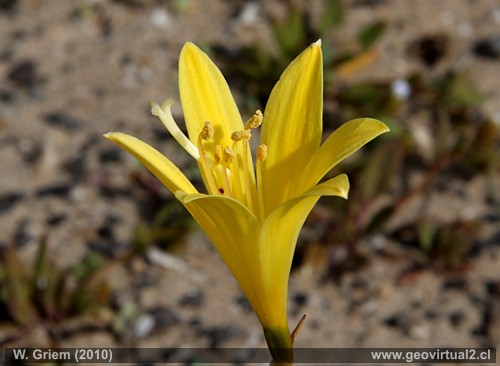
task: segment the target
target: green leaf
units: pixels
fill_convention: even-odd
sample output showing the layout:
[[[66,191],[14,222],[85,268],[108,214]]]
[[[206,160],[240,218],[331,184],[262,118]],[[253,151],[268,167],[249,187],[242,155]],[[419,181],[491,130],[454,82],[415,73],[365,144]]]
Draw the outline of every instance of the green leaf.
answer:
[[[478,92],[472,87],[470,82],[467,78],[466,75],[457,73],[458,74],[451,74],[448,79],[447,86],[445,91],[444,96],[446,100],[450,105],[467,106],[478,106],[481,102],[485,100],[486,96],[483,94]]]
[[[358,35],[358,39],[363,49],[364,50],[369,49],[375,42],[383,33],[385,29],[386,25],[384,22],[375,22],[362,30]]]
[[[47,241],[45,237],[42,237],[39,241],[34,263],[34,266],[31,278],[31,284],[33,292],[37,292],[37,285],[38,279],[42,277],[42,274],[44,270],[45,265],[45,256],[47,245]]]
[[[331,0],[327,2],[327,6],[324,10],[323,16],[321,18],[320,28],[320,32],[322,37],[327,38],[328,33],[330,29],[334,26],[339,26],[343,22],[344,16],[344,8],[341,0]]]
[[[151,243],[151,229],[144,224],[140,223],[134,228],[132,243],[134,253],[141,255],[145,254],[147,250]]]
[[[429,252],[432,248],[435,242],[436,235],[437,231],[435,227],[430,223],[428,219],[424,218],[419,221],[416,226],[417,232],[419,245],[425,252]]]
[[[90,275],[97,270],[103,265],[104,261],[101,255],[94,252],[90,252],[79,262],[74,264],[71,268],[71,274],[78,279],[82,279]]]
[[[38,318],[36,309],[32,303],[32,294],[31,279],[27,270],[16,254],[15,250],[7,247],[0,250],[0,273],[2,273],[0,285],[0,300],[7,311],[8,317],[17,324],[26,325],[33,323]]]
[[[303,14],[294,10],[286,20],[274,23],[273,26],[274,33],[283,54],[289,58],[294,57],[305,47],[305,28]]]
[[[400,175],[402,155],[402,147],[395,141],[381,141],[377,144],[365,153],[362,157],[364,166],[361,173],[360,186],[361,189],[359,199],[366,202],[375,198],[380,194],[388,190],[393,180]]]

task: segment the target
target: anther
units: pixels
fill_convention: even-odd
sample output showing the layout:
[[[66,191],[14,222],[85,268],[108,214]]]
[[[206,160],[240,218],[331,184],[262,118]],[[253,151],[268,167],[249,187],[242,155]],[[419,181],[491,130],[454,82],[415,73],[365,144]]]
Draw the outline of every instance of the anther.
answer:
[[[224,155],[223,153],[224,161],[224,162],[228,164],[232,164],[234,159],[236,156],[236,155],[232,149],[228,147],[227,146],[224,150]]]
[[[260,161],[265,161],[267,157],[267,146],[264,144],[260,144],[257,149],[256,158]]]
[[[235,159],[236,155],[232,149],[227,146],[224,150],[223,155],[224,163],[222,167],[223,171],[223,176],[224,190],[225,194],[229,195],[229,196],[234,198],[232,190],[230,184],[228,174],[229,169],[228,165],[233,163],[234,159]]]
[[[209,121],[205,121],[201,132],[200,133],[200,138],[204,140],[212,140],[214,135],[214,129],[210,122]]]
[[[214,134],[214,130],[210,122],[206,121],[203,126],[203,127],[198,136],[197,143],[200,157],[199,160],[206,178],[206,183],[209,193],[214,194],[218,191],[215,182],[214,178],[211,173],[205,152],[202,141],[205,140],[211,140]]]
[[[252,117],[249,118],[245,124],[245,130],[258,128],[262,123],[263,121],[263,115],[261,111],[259,110],[257,110]]]
[[[237,131],[232,133],[231,135],[231,139],[236,142],[239,141],[244,140],[248,140],[250,139],[252,135],[250,131],[251,130],[244,130],[242,131]]]

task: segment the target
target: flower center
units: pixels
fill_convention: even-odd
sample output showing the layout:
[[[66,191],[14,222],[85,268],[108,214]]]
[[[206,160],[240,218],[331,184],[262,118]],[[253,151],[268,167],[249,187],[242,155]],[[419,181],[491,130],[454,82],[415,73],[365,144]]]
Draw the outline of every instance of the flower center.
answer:
[[[216,145],[213,152],[213,156],[203,147],[203,141],[212,141],[214,136],[214,129],[209,121],[206,121],[198,136],[197,145],[201,170],[208,192],[215,195],[219,194],[231,197],[246,205],[252,211],[257,213],[256,207],[260,216],[264,213],[261,190],[262,183],[261,164],[267,156],[267,148],[264,144],[259,146],[256,158],[256,175],[251,167],[252,161],[249,145],[249,141],[252,136],[251,130],[259,127],[262,123],[263,117],[262,113],[259,109],[245,124],[243,130],[231,133],[232,146],[224,146]]]
[[[160,106],[156,103],[150,103],[152,114],[158,117],[178,143],[194,158],[198,161],[202,177],[209,194],[216,195],[224,195],[238,200],[263,219],[264,213],[264,205],[262,193],[262,162],[267,158],[267,145],[258,145],[255,162],[255,174],[253,170],[253,163],[249,143],[252,136],[251,130],[257,128],[262,124],[263,116],[261,111],[257,110],[244,125],[244,129],[240,131],[235,131],[231,134],[232,146],[225,146],[209,144],[204,146],[204,142],[214,141],[215,129],[209,121],[205,121],[196,141],[196,145],[191,142],[178,127],[173,118],[171,112],[172,100],[168,100]]]

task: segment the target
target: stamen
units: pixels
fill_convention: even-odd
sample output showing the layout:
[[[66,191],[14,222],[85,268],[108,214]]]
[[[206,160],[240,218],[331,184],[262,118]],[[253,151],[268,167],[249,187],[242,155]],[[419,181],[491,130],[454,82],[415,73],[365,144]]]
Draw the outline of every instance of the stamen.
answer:
[[[224,190],[229,196],[234,198],[230,185],[229,181],[228,176],[229,165],[232,164],[236,155],[232,149],[227,146],[225,147],[223,156],[224,158],[224,163],[222,169],[223,169],[224,189]]]
[[[256,156],[259,161],[265,161],[267,157],[267,146],[264,144],[262,144],[258,146],[257,151],[257,156]]]
[[[267,156],[267,147],[264,143],[258,146],[256,156],[256,168],[257,190],[259,208],[259,212],[261,220],[263,220],[265,211],[263,196],[262,173],[262,162],[266,160]]]
[[[245,130],[258,128],[262,123],[263,121],[263,115],[261,111],[259,110],[257,110],[252,117],[250,117],[245,124],[244,129],[245,127]]]
[[[252,211],[254,210],[253,199],[252,195],[253,190],[249,174],[253,174],[253,170],[251,173],[248,166],[249,152],[249,145],[248,141],[252,135],[250,130],[244,130],[242,131],[237,131],[232,134],[231,137],[234,142],[232,147],[236,148],[236,143],[241,140],[243,145],[242,159],[243,167],[242,172],[243,178],[243,182],[238,186],[241,190],[241,197],[243,197],[243,191],[245,196],[247,205]],[[237,164],[235,171],[239,172]]]
[[[243,140],[249,140],[252,136],[251,131],[249,130],[245,130],[241,131],[237,131],[232,133],[231,135],[231,139],[235,142],[237,142]]]
[[[224,162],[228,164],[232,164],[234,159],[236,156],[236,155],[232,149],[227,146],[224,150],[224,156],[223,154],[224,160]]]
[[[242,185],[241,181],[240,158],[237,153],[237,155],[233,162],[233,185],[234,193],[235,197],[244,197],[244,189],[245,189]],[[233,140],[232,149],[236,153],[238,150],[237,144],[241,136],[238,134],[233,133],[231,136],[232,140]]]
[[[214,136],[214,129],[210,122],[209,121],[205,121],[200,135],[203,140],[212,140]]]
[[[174,103],[172,99],[168,99],[163,103],[161,107],[155,102],[150,102],[149,105],[151,108],[151,112],[154,116],[158,117],[170,133],[174,138],[193,158],[198,159],[200,158],[200,154],[197,147],[190,141],[180,129],[173,118],[171,111],[171,107]]]
[[[201,162],[202,169],[207,181],[207,188],[210,194],[217,194],[218,190],[213,176],[211,171],[209,168],[205,152],[203,146],[203,140],[207,140],[213,138],[213,128],[208,120],[206,121],[203,127],[198,136],[197,142],[200,155],[199,161]]]
[[[223,156],[222,148],[220,144],[215,145],[214,158],[216,164],[220,164],[222,160]]]
[[[233,148],[236,152],[238,142],[242,140],[243,146],[243,152],[242,156],[243,170],[240,172],[239,163],[238,157],[234,162],[235,167],[234,170],[236,172],[237,180],[233,186],[236,196],[242,198],[246,196],[247,207],[251,208],[252,206],[251,195],[249,190],[248,177],[248,162],[245,160],[249,158],[247,156],[247,152],[248,140],[252,137],[251,130],[243,130],[231,133],[231,138],[233,141]],[[241,173],[243,176],[243,181],[241,181]]]

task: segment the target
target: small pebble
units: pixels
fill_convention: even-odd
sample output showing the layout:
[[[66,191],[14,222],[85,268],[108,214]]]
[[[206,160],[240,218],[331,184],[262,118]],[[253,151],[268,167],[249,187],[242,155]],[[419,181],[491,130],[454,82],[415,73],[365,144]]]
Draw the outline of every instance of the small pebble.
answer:
[[[134,328],[134,332],[135,336],[139,338],[143,338],[149,335],[153,329],[155,325],[155,319],[152,315],[148,314],[144,314],[139,317],[135,323]]]
[[[179,305],[183,307],[200,307],[204,302],[204,298],[205,298],[204,294],[199,288],[188,293],[183,296],[182,297],[179,302]]]
[[[166,10],[162,8],[157,8],[152,11],[150,15],[150,21],[152,25],[158,28],[165,29],[169,27],[171,25],[172,21],[170,16]]]
[[[56,184],[52,184],[44,186],[38,189],[36,193],[37,197],[45,197],[52,196],[61,197],[65,197],[72,191],[72,187],[71,184],[65,183],[54,183]]]
[[[10,193],[5,193],[0,196],[0,213],[3,213],[8,211],[12,209],[14,205],[24,198],[24,193],[20,192],[12,192]]]
[[[407,100],[411,94],[411,86],[406,79],[395,79],[391,84],[391,89],[393,94],[397,99],[402,100]]]
[[[12,66],[8,73],[8,79],[12,82],[18,87],[22,89],[30,89],[35,86],[39,79],[36,63],[32,60],[23,60],[16,63]]]
[[[258,22],[260,18],[259,16],[260,8],[260,4],[256,1],[251,1],[246,3],[241,12],[239,16],[239,20],[244,24],[254,24]]]
[[[484,38],[477,41],[475,43],[473,46],[473,52],[478,56],[490,59],[496,59],[500,58],[500,35],[496,35],[489,38]]]
[[[65,112],[60,111],[51,112],[47,113],[42,116],[42,120],[49,126],[59,128],[67,131],[80,130],[82,123],[78,120]]]
[[[431,334],[431,330],[429,326],[424,324],[420,324],[422,325],[416,325],[410,328],[410,336],[415,337],[413,338],[425,340],[429,339]]]

